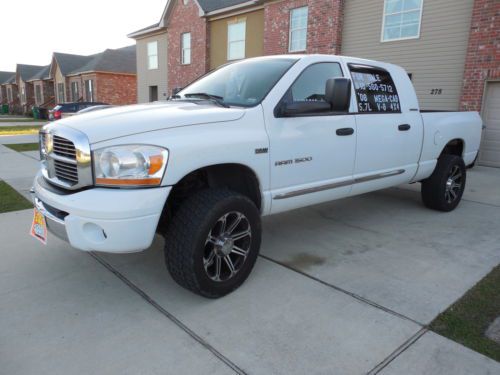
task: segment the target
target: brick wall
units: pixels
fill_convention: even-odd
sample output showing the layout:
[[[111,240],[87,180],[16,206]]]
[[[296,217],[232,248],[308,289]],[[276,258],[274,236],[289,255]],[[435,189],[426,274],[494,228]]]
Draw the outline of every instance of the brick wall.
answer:
[[[283,54],[289,53],[289,30],[290,10],[308,5],[308,13],[307,48],[306,53],[315,53],[334,54],[340,52],[341,42],[342,20],[342,4],[343,0],[293,0],[270,3],[265,6],[264,17],[264,55]]]
[[[2,85],[0,85],[0,104],[6,104],[7,102],[7,95],[6,86]]]
[[[168,25],[168,52],[167,56],[168,76],[168,95],[170,95],[173,88],[185,86],[208,71],[209,67],[209,40],[208,25],[205,19],[199,16],[199,8],[194,0],[188,0],[185,6],[183,0],[178,0],[174,6]],[[186,32],[191,32],[191,63],[187,65],[181,65],[181,34]]]
[[[460,105],[461,109],[479,111],[481,110],[482,100],[485,80],[490,79],[500,79],[500,1],[496,0],[475,0],[473,12],[467,53],[463,88]]]
[[[95,73],[94,85],[95,83],[94,92],[95,92],[94,101],[102,102],[114,105],[120,105],[135,104],[137,101],[137,82],[136,75],[115,74],[109,73]],[[89,80],[89,75],[84,78]]]

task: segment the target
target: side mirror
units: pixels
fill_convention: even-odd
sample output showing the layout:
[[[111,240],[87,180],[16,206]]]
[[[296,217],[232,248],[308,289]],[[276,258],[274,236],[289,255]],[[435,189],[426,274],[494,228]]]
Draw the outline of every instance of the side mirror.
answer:
[[[351,95],[351,80],[347,78],[333,78],[327,80],[325,88],[325,99],[331,106],[331,110],[334,112],[348,112],[349,110]]]
[[[172,96],[178,95],[177,94],[181,91],[182,91],[183,88],[181,87],[177,87],[173,89],[172,92]]]
[[[304,115],[308,114],[323,113],[330,111],[330,104],[324,101],[305,101],[303,102],[299,102],[289,103],[283,102],[280,106],[276,107],[275,112],[275,117],[292,117]]]

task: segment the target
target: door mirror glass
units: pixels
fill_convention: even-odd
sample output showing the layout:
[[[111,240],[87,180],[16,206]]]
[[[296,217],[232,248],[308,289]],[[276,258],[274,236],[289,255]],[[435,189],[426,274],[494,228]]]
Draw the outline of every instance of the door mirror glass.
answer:
[[[351,95],[351,80],[347,78],[335,78],[326,80],[325,93],[325,99],[330,105],[332,112],[348,112],[349,110]]]

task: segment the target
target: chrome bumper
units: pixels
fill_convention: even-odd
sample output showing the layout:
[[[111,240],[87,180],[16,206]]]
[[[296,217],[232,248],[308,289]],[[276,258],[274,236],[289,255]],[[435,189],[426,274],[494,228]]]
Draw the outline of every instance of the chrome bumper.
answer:
[[[57,217],[50,212],[44,205],[42,201],[35,196],[33,188],[30,192],[33,198],[33,202],[35,207],[43,214],[45,218],[48,231],[57,237],[69,243],[69,241],[66,230],[66,226],[64,220]]]

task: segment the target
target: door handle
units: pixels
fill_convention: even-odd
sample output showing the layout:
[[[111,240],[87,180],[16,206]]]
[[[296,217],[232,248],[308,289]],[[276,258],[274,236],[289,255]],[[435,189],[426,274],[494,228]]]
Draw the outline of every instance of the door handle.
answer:
[[[354,133],[354,129],[352,128],[341,128],[336,130],[336,134],[339,136],[348,136],[353,134]]]
[[[401,131],[407,131],[412,127],[408,124],[402,124],[398,126],[398,130]]]

